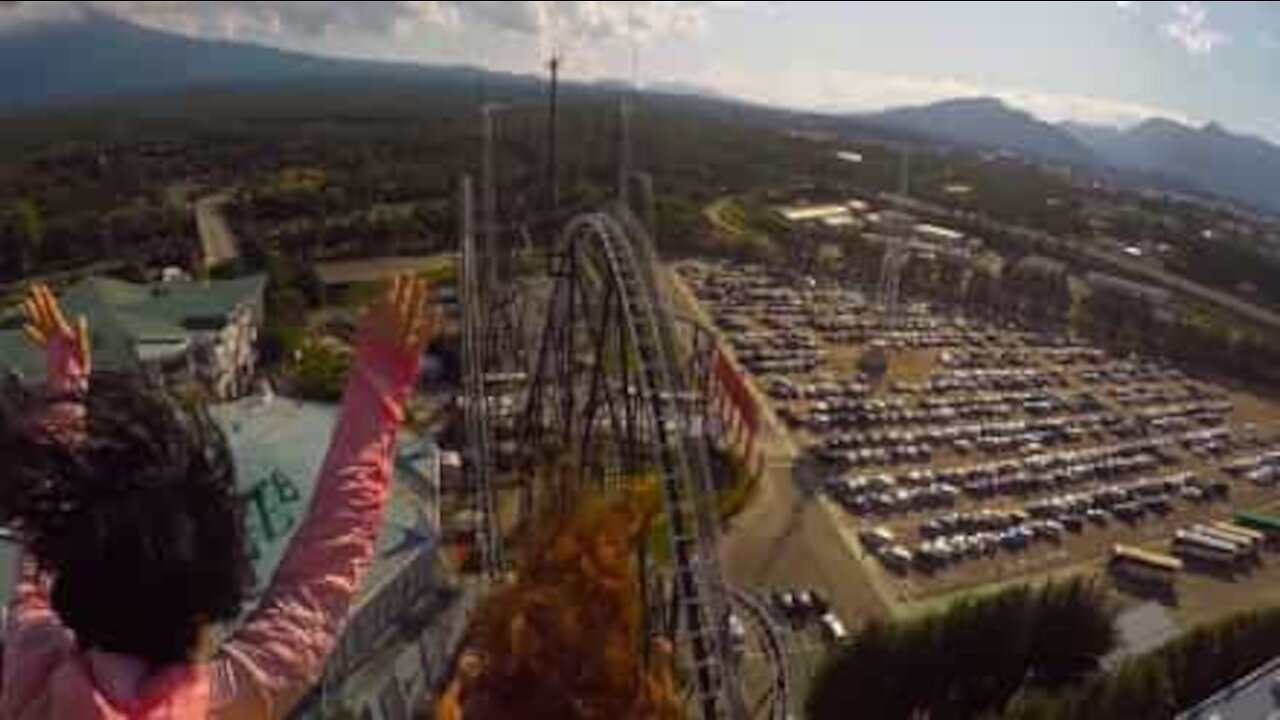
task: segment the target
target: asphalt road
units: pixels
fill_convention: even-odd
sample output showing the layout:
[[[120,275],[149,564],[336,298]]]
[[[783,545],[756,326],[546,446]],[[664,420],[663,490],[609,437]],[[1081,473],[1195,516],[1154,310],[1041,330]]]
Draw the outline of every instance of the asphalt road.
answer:
[[[205,268],[211,268],[239,257],[238,243],[222,212],[222,206],[228,201],[225,196],[215,194],[198,199],[195,203],[196,222]]]
[[[889,611],[884,588],[872,578],[855,555],[849,538],[842,533],[833,515],[834,509],[816,493],[816,479],[796,465],[799,452],[771,405],[748,374],[743,375],[761,407],[765,425],[760,441],[765,453],[765,469],[758,491],[747,507],[722,530],[720,546],[721,569],[728,583],[764,594],[773,589],[815,588],[827,595],[839,616],[851,629],[866,618],[885,616]],[[710,329],[715,327],[689,288],[674,272],[668,273],[676,306],[690,313]],[[736,367],[732,349],[722,340],[722,346]]]
[[[799,588],[817,588],[829,597],[838,615],[851,628],[864,619],[887,616],[889,609],[880,589],[853,553],[848,538],[841,533],[824,501],[795,482],[791,460],[784,458],[770,458],[757,497],[724,531],[720,547],[722,568],[729,582],[763,592],[772,589]]]

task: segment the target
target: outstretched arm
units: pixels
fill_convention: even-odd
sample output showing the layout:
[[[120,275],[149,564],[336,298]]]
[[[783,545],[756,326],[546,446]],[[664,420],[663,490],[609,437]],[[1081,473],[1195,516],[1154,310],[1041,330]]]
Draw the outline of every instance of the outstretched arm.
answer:
[[[21,306],[25,321],[24,332],[35,345],[44,349],[46,357],[46,380],[50,392],[55,395],[66,395],[84,391],[87,387],[89,367],[89,347],[87,323],[83,316],[79,317],[75,329],[67,322],[53,294],[46,285],[37,284],[30,289]],[[23,552],[17,565],[18,576],[11,599],[10,619],[18,625],[38,617],[50,617],[47,582],[38,577],[34,563]],[[51,425],[66,425],[76,422],[78,408],[68,403],[52,405],[45,421]]]
[[[71,641],[70,634],[60,623],[49,602],[49,580],[38,572],[35,562],[24,552],[20,552],[17,559],[15,583],[12,590],[6,634],[3,691],[0,701],[0,717],[20,705],[39,689],[39,684]],[[80,316],[74,330],[66,321],[55,298],[47,286],[40,284],[32,287],[21,307],[26,323],[24,331],[34,344],[44,348],[46,356],[46,379],[49,390],[53,395],[66,395],[84,391],[87,387],[90,360],[87,322]],[[50,406],[48,417],[43,420],[51,425],[71,426],[78,420],[80,408],[70,402]]]
[[[381,515],[392,474],[392,448],[405,401],[417,372],[418,357],[433,328],[427,311],[425,283],[401,277],[366,316],[340,412],[308,514],[293,537],[263,599],[240,630],[218,652],[211,665],[212,707],[219,717],[282,717],[316,679],[347,615],[349,605],[371,561]]]

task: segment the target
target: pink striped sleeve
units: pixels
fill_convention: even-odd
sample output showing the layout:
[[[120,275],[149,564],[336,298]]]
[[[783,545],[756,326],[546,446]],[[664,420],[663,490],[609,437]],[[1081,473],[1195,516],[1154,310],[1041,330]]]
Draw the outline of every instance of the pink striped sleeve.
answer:
[[[240,630],[218,652],[210,665],[214,713],[220,717],[282,717],[316,680],[341,628],[352,599],[372,559],[377,532],[392,473],[392,448],[403,405],[417,370],[417,357],[382,344],[364,342],[358,352],[308,514],[292,539],[264,597]]]

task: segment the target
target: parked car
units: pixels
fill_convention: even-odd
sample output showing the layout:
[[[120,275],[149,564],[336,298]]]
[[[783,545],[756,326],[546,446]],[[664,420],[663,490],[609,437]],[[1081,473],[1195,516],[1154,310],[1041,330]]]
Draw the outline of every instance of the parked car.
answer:
[[[832,612],[828,611],[819,617],[818,624],[824,640],[829,643],[834,644],[845,641],[848,637],[848,633],[842,621]]]

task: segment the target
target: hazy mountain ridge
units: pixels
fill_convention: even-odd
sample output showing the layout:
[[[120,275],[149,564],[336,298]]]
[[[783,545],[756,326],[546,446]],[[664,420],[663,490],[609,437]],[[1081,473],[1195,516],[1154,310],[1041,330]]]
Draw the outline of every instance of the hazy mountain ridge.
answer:
[[[81,20],[39,24],[0,32],[0,112],[61,106],[209,88],[260,89],[303,83],[362,89],[379,82],[421,94],[470,93],[499,97],[541,92],[543,80],[535,75],[519,75],[468,68],[330,58],[245,43],[187,37],[135,25],[101,13],[88,12]],[[926,140],[961,146],[1012,151],[1029,158],[1110,172],[1138,173],[1143,179],[1164,178],[1180,189],[1192,189],[1280,213],[1280,147],[1258,138],[1232,133],[1213,123],[1197,129],[1165,119],[1150,119],[1125,130],[1077,123],[1048,123],[994,98],[966,98],[845,117],[756,106],[683,83],[658,83],[647,91],[733,119],[841,129],[863,137]],[[605,92],[615,88],[616,80],[591,84],[565,83],[566,92]]]
[[[964,98],[942,101],[926,105],[897,108],[860,116],[861,121],[918,132],[949,142],[965,145],[1010,151],[1046,160],[1084,165],[1094,164],[1097,160],[1090,149],[1065,130],[1039,120],[1027,112],[1011,107],[996,98]]]
[[[1037,159],[1141,174],[1144,179],[1166,178],[1180,189],[1189,188],[1274,212],[1280,212],[1280,147],[1257,137],[1234,133],[1213,122],[1197,129],[1166,118],[1150,118],[1126,129],[1072,122],[1048,123],[991,97],[943,101],[923,106],[894,109],[860,117],[881,125],[924,133],[943,141],[975,147],[1008,150]]]

